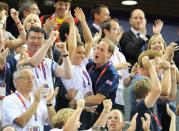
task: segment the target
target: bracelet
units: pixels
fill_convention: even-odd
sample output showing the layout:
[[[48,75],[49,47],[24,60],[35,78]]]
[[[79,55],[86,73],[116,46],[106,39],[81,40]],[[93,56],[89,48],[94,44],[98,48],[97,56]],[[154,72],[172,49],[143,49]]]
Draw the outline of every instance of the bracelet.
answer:
[[[4,23],[0,21],[0,25],[1,23],[4,27]]]
[[[166,71],[170,69],[170,67],[166,67],[162,70],[165,71]]]
[[[52,104],[46,104],[47,107],[52,106]]]
[[[24,30],[24,28],[21,28],[17,30],[19,31],[19,32]]]
[[[16,26],[21,23],[20,21],[16,23]]]
[[[66,54],[61,56],[66,57],[70,55],[68,54]]]

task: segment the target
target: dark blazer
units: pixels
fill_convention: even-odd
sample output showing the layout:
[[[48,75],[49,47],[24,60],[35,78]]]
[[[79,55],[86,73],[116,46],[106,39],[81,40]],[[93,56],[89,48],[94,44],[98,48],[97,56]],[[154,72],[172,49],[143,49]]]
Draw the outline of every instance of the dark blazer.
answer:
[[[142,48],[144,45],[146,50],[147,46],[147,42],[149,41],[145,42],[142,38],[139,37],[138,39],[135,35],[130,29],[129,31],[124,33],[120,41],[120,45],[122,50],[122,52],[126,58],[127,62],[128,62],[132,65],[136,64],[134,63],[138,61],[138,57],[142,51]],[[151,36],[147,36],[148,40],[150,37]]]
[[[90,28],[90,30],[93,37],[96,33],[96,32],[100,32],[92,25]]]

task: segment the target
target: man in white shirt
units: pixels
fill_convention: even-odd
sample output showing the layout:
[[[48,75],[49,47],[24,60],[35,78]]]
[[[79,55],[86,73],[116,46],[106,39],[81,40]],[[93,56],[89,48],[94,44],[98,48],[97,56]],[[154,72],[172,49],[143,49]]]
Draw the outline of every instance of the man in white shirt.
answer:
[[[12,125],[19,131],[25,131],[33,129],[39,130],[43,130],[45,121],[46,122],[51,123],[52,118],[56,113],[52,105],[52,101],[53,99],[56,95],[58,91],[58,88],[56,88],[55,92],[51,94],[51,90],[49,91],[47,96],[46,99],[46,107],[45,105],[41,100],[41,98],[42,86],[38,88],[38,89],[34,91],[34,96],[30,95],[31,91],[33,91],[34,81],[34,75],[30,66],[25,66],[20,68],[14,73],[13,78],[15,85],[16,89],[17,89],[15,93],[4,98],[2,107],[3,121],[3,125]]]

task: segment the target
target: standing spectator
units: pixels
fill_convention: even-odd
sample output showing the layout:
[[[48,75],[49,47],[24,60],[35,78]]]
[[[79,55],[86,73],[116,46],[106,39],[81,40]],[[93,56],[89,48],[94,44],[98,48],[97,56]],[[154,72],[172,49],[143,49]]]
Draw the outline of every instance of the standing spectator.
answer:
[[[122,38],[120,42],[120,44],[122,51],[124,54],[128,62],[133,66],[137,60],[139,55],[142,51],[146,49],[147,45],[147,42],[149,38],[149,35],[147,35],[146,24],[146,20],[144,12],[140,9],[137,9],[133,10],[130,16],[129,23],[130,21],[131,28],[129,31],[124,33]],[[160,32],[163,26],[163,22],[160,20],[156,20],[155,22],[155,26],[153,26],[153,31],[156,35],[160,34]]]
[[[119,77],[119,83],[118,88],[116,94],[116,101],[115,99],[116,104],[116,108],[122,111],[123,114],[125,114],[124,109],[124,104],[123,91],[125,87],[126,83],[126,77],[127,79],[129,75],[128,70],[130,66],[130,63],[127,63],[124,55],[120,52],[118,46],[117,48],[120,39],[121,39],[123,32],[122,27],[120,27],[117,19],[109,19],[111,20],[106,20],[102,25],[101,27],[102,31],[102,37],[106,38],[112,41],[115,47],[115,51],[114,52],[110,59],[111,62],[116,69],[117,69]]]
[[[93,21],[92,27],[91,25],[90,29],[92,34],[93,37],[97,31],[98,33],[100,29],[100,27],[105,20],[109,20],[110,18],[110,14],[109,10],[107,6],[102,4],[96,4],[91,10],[91,17]]]
[[[18,8],[19,14],[19,18],[21,21],[23,25],[25,19],[28,15],[32,13],[33,14],[35,14],[39,16],[40,12],[40,11],[36,2],[37,1],[31,0],[27,0],[29,1],[25,1],[21,3],[19,3],[19,10]],[[13,24],[11,28],[10,29],[10,30],[14,37],[15,35],[16,39],[19,35],[19,34],[16,24]]]
[[[161,87],[160,82],[158,78],[157,74],[154,68],[155,65],[153,65],[147,56],[143,56],[145,57],[142,57],[142,62],[143,70],[150,75],[150,80],[148,79],[141,79],[136,81],[132,90],[133,90],[133,93],[136,99],[136,103],[132,109],[132,116],[134,116],[134,114],[138,112],[138,116],[136,122],[136,131],[143,131],[141,117],[145,117],[145,113],[147,113],[151,115],[151,119],[150,130],[153,131],[160,131],[161,126],[159,121],[155,113],[152,108],[160,95],[162,90]]]

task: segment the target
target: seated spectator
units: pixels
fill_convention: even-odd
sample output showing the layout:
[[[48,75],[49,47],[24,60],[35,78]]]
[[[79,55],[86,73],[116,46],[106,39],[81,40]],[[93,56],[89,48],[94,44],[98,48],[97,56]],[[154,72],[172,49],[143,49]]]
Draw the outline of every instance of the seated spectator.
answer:
[[[152,108],[157,100],[161,93],[161,87],[160,82],[158,78],[157,74],[154,68],[155,68],[155,64],[154,66],[147,56],[143,56],[145,57],[142,57],[142,65],[145,70],[145,72],[149,74],[150,76],[150,80],[145,78],[143,79],[137,80],[134,85],[132,91],[133,89],[133,93],[136,99],[136,102],[133,107],[131,112],[133,117],[135,113],[138,112],[138,116],[136,122],[136,130],[138,131],[142,131],[142,124],[141,117],[144,117],[144,114],[147,113],[151,115],[151,119],[150,130],[153,131],[160,131],[161,126],[157,117],[156,116],[155,112],[152,109]]]
[[[18,130],[22,130],[24,131],[36,129],[37,130],[43,130],[45,122],[51,123],[52,118],[56,113],[53,107],[52,106],[52,101],[53,99],[56,95],[58,91],[58,87],[53,94],[50,89],[47,96],[46,97],[46,107],[44,104],[41,100],[42,85],[41,87],[40,87],[35,91],[34,92],[34,96],[30,95],[31,91],[33,91],[34,81],[34,76],[32,70],[32,68],[28,66],[25,66],[20,68],[13,74],[13,80],[15,84],[17,91],[14,93],[6,97],[3,101],[2,109],[3,119],[3,126],[8,125],[12,125]]]

